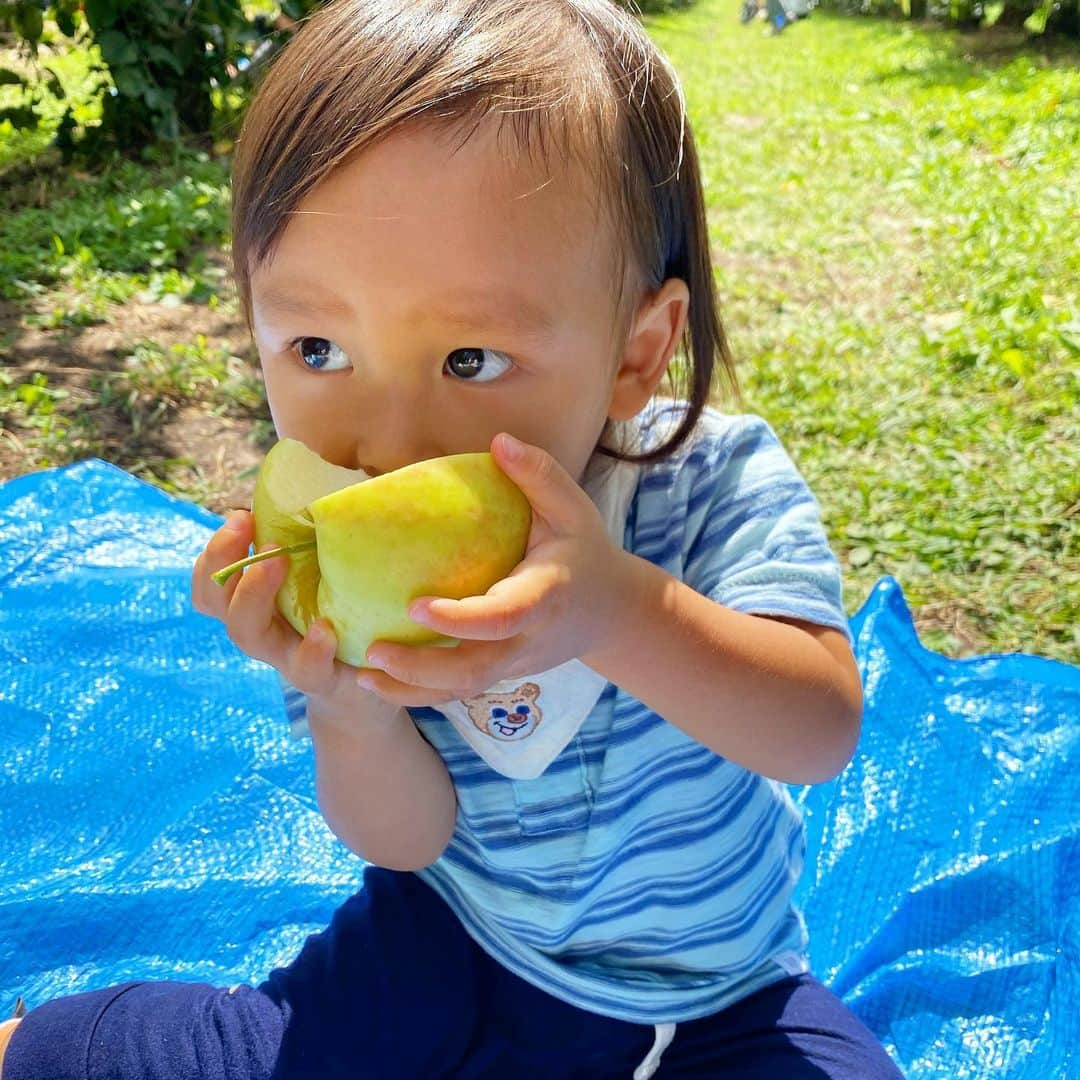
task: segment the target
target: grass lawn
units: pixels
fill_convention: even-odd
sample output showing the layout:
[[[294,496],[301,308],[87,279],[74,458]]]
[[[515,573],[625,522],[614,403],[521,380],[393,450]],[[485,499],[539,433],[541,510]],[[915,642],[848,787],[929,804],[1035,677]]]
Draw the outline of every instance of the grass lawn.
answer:
[[[703,0],[693,9],[652,21],[653,33],[682,74],[703,160],[720,290],[748,407],[771,420],[819,497],[831,536],[845,563],[849,611],[883,572],[897,576],[916,612],[925,643],[948,653],[1025,650],[1080,661],[1080,49],[1054,57],[1011,49],[1009,35],[983,37],[817,13],[774,38],[739,24],[730,0]]]
[[[1024,47],[1006,33],[975,35],[817,13],[774,38],[739,22],[737,0],[699,0],[695,6],[648,22],[683,77],[706,175],[712,239],[725,320],[739,365],[746,407],[769,419],[817,493],[831,537],[847,571],[847,610],[854,611],[881,573],[901,580],[926,644],[950,654],[1022,650],[1077,662],[1080,653],[1080,47],[1038,43]],[[42,141],[19,140],[0,128],[0,396],[0,478],[96,453],[187,498],[221,509],[245,500],[270,427],[225,269],[226,163],[186,153],[159,162],[118,164],[100,176],[79,176],[27,157]]]

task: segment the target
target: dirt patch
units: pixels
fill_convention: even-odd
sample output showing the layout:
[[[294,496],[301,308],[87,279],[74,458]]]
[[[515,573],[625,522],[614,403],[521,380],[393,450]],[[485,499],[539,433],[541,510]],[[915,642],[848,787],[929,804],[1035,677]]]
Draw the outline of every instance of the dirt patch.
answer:
[[[243,402],[205,385],[196,400],[164,396],[160,401],[103,400],[101,384],[110,374],[139,373],[129,359],[138,344],[150,342],[167,351],[172,345],[193,345],[204,337],[206,349],[236,356],[255,373],[258,363],[246,326],[230,296],[218,307],[185,303],[176,306],[132,300],[109,309],[107,322],[52,328],[44,324],[62,297],[55,293],[27,304],[0,303],[0,369],[18,386],[43,376],[50,391],[56,393],[50,416],[0,413],[0,481],[46,467],[65,464],[88,457],[100,457],[144,479],[218,512],[249,503],[257,466],[272,439],[269,413],[261,394],[250,392]]]
[[[106,320],[85,326],[48,328],[35,325],[36,320],[46,320],[53,309],[64,299],[63,294],[50,294],[48,300],[38,300],[28,305],[0,301],[0,338],[5,344],[4,368],[24,372],[43,371],[63,386],[69,377],[87,371],[115,370],[117,361],[127,355],[138,340],[152,340],[164,346],[194,341],[200,333],[214,343],[225,342],[236,355],[254,355],[246,326],[230,300],[212,310],[208,305],[148,303],[133,300],[111,306]]]
[[[971,604],[956,600],[925,601],[913,617],[916,629],[921,639],[925,640],[934,632],[945,632],[951,639],[950,656],[972,656],[984,651],[988,645],[986,635],[977,623],[978,608]]]

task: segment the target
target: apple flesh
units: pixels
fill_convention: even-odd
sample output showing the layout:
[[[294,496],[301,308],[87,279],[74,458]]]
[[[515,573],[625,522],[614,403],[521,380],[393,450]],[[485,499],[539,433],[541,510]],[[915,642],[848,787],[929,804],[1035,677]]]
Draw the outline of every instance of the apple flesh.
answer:
[[[522,561],[531,523],[531,509],[523,493],[498,467],[490,453],[473,453],[430,459],[375,477],[327,463],[298,441],[282,440],[270,450],[260,470],[252,505],[256,546],[272,544],[291,559],[288,573],[275,599],[281,615],[302,635],[318,617],[328,619],[338,640],[336,656],[347,663],[364,667],[367,648],[375,639],[414,644],[454,642],[408,618],[408,605],[422,594],[456,598],[482,594]],[[221,582],[250,559],[220,571],[214,578]]]
[[[277,609],[301,636],[319,616],[318,591],[320,572],[315,529],[305,511],[311,502],[325,495],[368,480],[368,474],[361,470],[352,470],[327,462],[298,440],[284,439],[275,444],[268,453],[258,474],[253,495],[254,541],[257,550],[267,544],[286,549],[309,543],[307,548],[290,552],[288,571],[276,597]]]

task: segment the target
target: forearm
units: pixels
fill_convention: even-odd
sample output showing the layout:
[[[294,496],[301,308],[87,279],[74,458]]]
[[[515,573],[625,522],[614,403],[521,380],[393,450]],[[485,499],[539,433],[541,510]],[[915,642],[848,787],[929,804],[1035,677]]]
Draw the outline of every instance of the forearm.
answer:
[[[452,834],[456,818],[456,797],[450,776],[437,752],[421,737],[406,710],[372,698],[372,711],[363,717],[349,718],[335,716],[317,702],[309,701],[308,717],[315,747],[318,798],[322,812],[333,831],[351,849],[373,864],[397,870],[417,870],[430,864],[442,854]]]
[[[589,665],[670,722],[722,756],[753,771],[791,784],[816,783],[832,777],[848,763],[858,739],[863,699],[857,670],[839,631],[816,633],[784,621],[736,612],[705,597],[657,567],[631,554],[623,564],[625,605],[603,646],[583,658]]]

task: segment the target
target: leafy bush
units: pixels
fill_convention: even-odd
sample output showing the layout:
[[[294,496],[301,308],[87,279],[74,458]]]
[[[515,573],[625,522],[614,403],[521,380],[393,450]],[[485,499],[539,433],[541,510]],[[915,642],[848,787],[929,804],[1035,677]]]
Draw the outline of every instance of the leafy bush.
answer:
[[[282,0],[283,21],[261,14],[249,18],[241,0],[157,0],[147,4],[126,0],[0,0],[0,27],[9,26],[21,42],[22,52],[32,62],[38,58],[41,42],[96,44],[106,78],[102,83],[102,122],[96,138],[112,146],[128,149],[185,135],[205,136],[211,131],[216,90],[241,79],[257,54],[275,50],[293,18],[300,18],[315,6],[315,0]],[[16,128],[32,127],[38,121],[36,103],[42,88],[62,99],[63,89],[49,65],[38,65],[38,80],[31,80],[10,69],[0,69],[0,85],[18,85],[25,89],[21,103],[0,110],[0,121],[7,119]],[[75,121],[70,109],[65,111],[57,133],[58,145],[70,151]]]
[[[627,8],[636,13],[648,14],[689,7],[695,0],[615,0],[622,6]]]
[[[818,0],[823,8],[849,13],[889,15],[951,23],[963,27],[988,27],[999,23],[1020,24],[1031,34],[1042,34],[1048,31],[1080,37],[1080,0]]]
[[[182,134],[204,136],[211,132],[216,94],[226,87],[240,87],[240,106],[250,85],[250,74],[280,47],[294,23],[318,7],[321,0],[282,0],[278,7],[268,3],[259,14],[249,14],[242,0],[158,0],[146,4],[131,0],[0,0],[0,29],[13,29],[28,60],[37,59],[40,45],[46,39],[96,45],[100,56],[102,116],[94,137],[98,142],[128,150],[159,140],[173,140]],[[0,122],[6,119],[18,130],[37,126],[43,94],[62,101],[64,92],[55,71],[46,64],[37,65],[37,77],[32,80],[13,70],[0,68],[0,85],[23,87],[21,101],[0,109]],[[636,12],[652,12],[688,6],[693,0],[618,0]],[[65,108],[57,132],[57,143],[68,154],[74,147],[75,118],[71,108]]]

